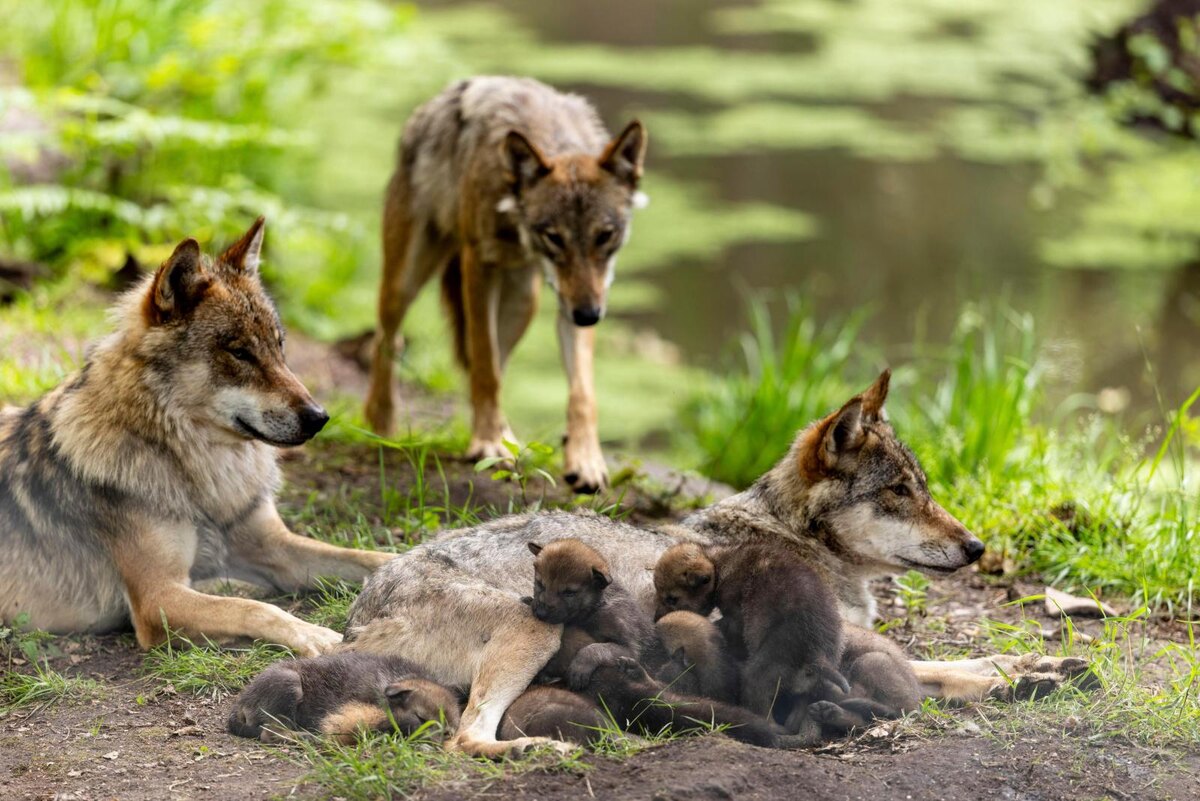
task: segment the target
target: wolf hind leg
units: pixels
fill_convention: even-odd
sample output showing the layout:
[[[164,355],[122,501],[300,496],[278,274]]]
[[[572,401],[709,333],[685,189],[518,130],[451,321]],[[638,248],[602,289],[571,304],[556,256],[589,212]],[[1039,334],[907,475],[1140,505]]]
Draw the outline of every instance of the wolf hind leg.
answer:
[[[557,651],[561,638],[560,628],[542,623],[531,616],[524,616],[496,630],[479,655],[466,707],[462,715],[457,733],[447,744],[447,748],[476,756],[499,758],[518,755],[535,746],[548,746],[564,753],[574,750],[574,746],[560,741],[541,737],[523,737],[511,740],[497,740],[497,733],[505,711],[530,685],[536,675]]]

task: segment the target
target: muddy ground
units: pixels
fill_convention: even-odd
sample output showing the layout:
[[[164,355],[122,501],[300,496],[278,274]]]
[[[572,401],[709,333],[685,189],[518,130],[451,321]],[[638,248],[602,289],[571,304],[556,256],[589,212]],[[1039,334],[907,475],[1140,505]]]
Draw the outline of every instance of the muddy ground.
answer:
[[[719,735],[685,739],[620,760],[588,757],[588,771],[538,770],[507,774],[504,779],[448,782],[418,790],[418,798],[673,799],[999,799],[1022,801],[1061,799],[1200,799],[1200,751],[1164,750],[1102,735],[1068,716],[1040,715],[1037,725],[1006,726],[1004,721],[1037,715],[1025,704],[1008,711],[991,705],[923,716],[918,725],[886,725],[813,751],[767,751],[733,742]],[[144,674],[143,660],[130,634],[57,638],[51,666],[64,674],[94,679],[100,688],[94,697],[72,697],[64,703],[27,707],[0,716],[0,799],[242,799],[330,796],[324,788],[310,781],[298,755],[229,736],[223,729],[230,699],[185,693]],[[404,530],[389,530],[384,508],[413,487],[418,471],[401,451],[319,441],[283,459],[288,482],[280,508],[299,529],[322,511],[357,510],[360,525],[403,540]],[[1005,603],[1041,590],[1034,579],[997,579],[965,571],[933,582],[924,616],[890,631],[915,656],[947,651],[985,654],[991,646],[978,622],[984,616],[1001,621],[1036,620],[1052,633],[1059,625],[1034,604],[1023,609]],[[465,505],[488,517],[519,503],[515,486],[476,475],[470,464],[445,456],[425,469],[423,478],[453,505]],[[649,487],[629,487],[622,501],[636,520],[682,514],[681,503],[691,492],[721,488],[690,486],[680,493],[678,478],[663,475]],[[324,352],[299,359],[310,384],[356,390],[357,372]],[[1186,642],[1183,626],[1160,619],[1138,631],[1149,639],[1142,652],[1151,654],[1165,641]],[[876,587],[884,616],[905,617],[891,584]],[[434,416],[446,412],[438,399],[409,398],[408,405]],[[551,502],[569,500],[562,490],[534,484],[531,491]],[[1100,635],[1100,622],[1080,622],[1081,630]],[[304,601],[284,599],[283,605],[300,609]],[[391,489],[392,500],[380,489],[381,476]],[[11,669],[29,671],[32,665],[18,661]]]

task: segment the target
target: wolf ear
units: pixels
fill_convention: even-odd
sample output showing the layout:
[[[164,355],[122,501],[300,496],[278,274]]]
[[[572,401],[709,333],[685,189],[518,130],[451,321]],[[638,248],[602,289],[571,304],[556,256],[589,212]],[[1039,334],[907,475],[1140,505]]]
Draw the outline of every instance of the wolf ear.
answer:
[[[891,374],[890,369],[885,369],[872,385],[861,393],[863,405],[862,413],[865,420],[869,422],[886,422],[887,418],[884,406],[888,392]]]
[[[866,436],[863,426],[863,400],[860,395],[852,399],[827,421],[820,447],[820,456],[825,468],[834,469],[841,458],[858,450],[865,443]]]
[[[600,166],[631,187],[636,188],[642,175],[648,139],[645,128],[638,120],[633,120],[626,127],[623,132],[608,144],[599,160]]]
[[[551,169],[536,146],[531,143],[526,136],[514,129],[507,133],[504,147],[510,171],[512,186],[517,194],[536,183],[550,173]]]
[[[600,589],[607,588],[611,583],[611,577],[598,568],[594,567],[592,569],[592,579],[595,586]]]
[[[540,554],[543,549],[543,546],[535,542],[527,542],[527,547],[532,554],[536,556]]]
[[[184,316],[192,311],[199,302],[210,280],[203,267],[200,248],[196,240],[189,238],[180,243],[168,259],[160,266],[153,279],[145,306],[146,316],[151,324],[158,325]]]
[[[265,217],[259,216],[247,231],[239,240],[224,251],[219,260],[223,264],[248,275],[257,275],[261,261],[261,251],[264,233]]]
[[[387,686],[385,690],[385,696],[390,701],[399,703],[407,701],[408,697],[414,692],[414,688],[407,686],[402,683],[394,683]]]

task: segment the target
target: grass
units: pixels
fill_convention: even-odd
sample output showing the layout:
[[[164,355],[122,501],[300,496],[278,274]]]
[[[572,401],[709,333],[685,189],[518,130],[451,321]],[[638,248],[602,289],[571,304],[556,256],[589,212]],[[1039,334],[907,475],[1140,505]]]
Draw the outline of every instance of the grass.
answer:
[[[46,661],[33,662],[33,673],[26,673],[8,669],[0,677],[0,718],[16,710],[31,707],[41,707],[66,701],[77,702],[96,697],[102,693],[101,684],[91,679],[66,676],[52,669]]]
[[[207,697],[215,701],[238,691],[259,673],[274,662],[292,655],[286,647],[259,642],[243,648],[220,648],[209,642],[197,644],[177,633],[171,633],[166,643],[153,649],[146,654],[143,665],[145,674],[182,692]]]

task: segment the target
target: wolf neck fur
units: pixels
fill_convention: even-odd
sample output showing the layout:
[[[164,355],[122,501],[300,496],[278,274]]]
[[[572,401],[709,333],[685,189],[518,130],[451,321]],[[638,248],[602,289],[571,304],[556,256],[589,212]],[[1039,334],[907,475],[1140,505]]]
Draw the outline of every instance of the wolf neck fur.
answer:
[[[749,488],[697,513],[686,520],[684,524],[709,538],[716,544],[734,546],[746,540],[773,541],[786,540],[829,585],[836,595],[844,619],[859,625],[870,625],[876,615],[876,605],[867,585],[870,579],[886,574],[887,570],[865,560],[844,545],[825,521],[823,512],[830,489],[825,482],[811,484],[798,475],[792,459],[786,458]]]
[[[278,474],[273,450],[259,442],[237,440],[195,420],[186,408],[177,408],[163,387],[155,387],[156,377],[139,351],[143,333],[131,327],[113,334],[96,345],[81,371],[42,400],[56,446],[83,480],[147,499],[148,504],[172,517],[221,521],[257,503],[274,491]]]

